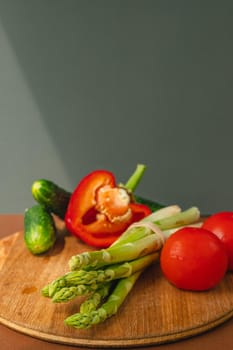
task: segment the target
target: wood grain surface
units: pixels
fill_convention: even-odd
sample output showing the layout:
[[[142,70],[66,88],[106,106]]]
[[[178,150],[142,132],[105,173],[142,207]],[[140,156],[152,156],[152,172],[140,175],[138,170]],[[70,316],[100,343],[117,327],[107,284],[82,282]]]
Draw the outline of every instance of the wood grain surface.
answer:
[[[187,292],[176,289],[163,278],[158,263],[152,266],[142,275],[117,314],[102,324],[87,330],[77,330],[64,325],[63,320],[69,315],[78,312],[82,297],[66,303],[60,304],[53,304],[50,299],[43,297],[40,292],[41,288],[55,278],[68,271],[68,260],[74,254],[89,249],[85,245],[72,236],[66,234],[65,230],[60,230],[59,238],[53,250],[39,257],[31,255],[25,247],[23,239],[23,232],[18,232],[0,241],[0,322],[13,329],[31,336],[48,341],[79,346],[107,348],[116,347],[125,348],[166,343],[176,341],[202,333],[219,325],[233,316],[233,275],[229,272],[218,287],[208,292]]]

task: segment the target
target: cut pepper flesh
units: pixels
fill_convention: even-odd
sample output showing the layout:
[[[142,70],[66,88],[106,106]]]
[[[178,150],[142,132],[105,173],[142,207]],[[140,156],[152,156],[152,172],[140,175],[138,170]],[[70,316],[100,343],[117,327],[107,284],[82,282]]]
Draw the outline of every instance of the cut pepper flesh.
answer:
[[[150,214],[151,210],[145,205],[133,203],[131,197],[125,188],[116,185],[114,176],[111,172],[104,170],[98,170],[91,173],[82,179],[71,196],[65,217],[65,222],[68,230],[88,244],[98,247],[106,247],[113,243],[118,238],[120,234],[124,232],[131,223],[137,221]]]
[[[106,216],[109,221],[112,222],[127,221],[132,218],[132,211],[129,206],[130,202],[130,196],[124,188],[116,187],[112,188],[111,186],[107,185],[102,187],[97,191],[96,208],[99,212]]]

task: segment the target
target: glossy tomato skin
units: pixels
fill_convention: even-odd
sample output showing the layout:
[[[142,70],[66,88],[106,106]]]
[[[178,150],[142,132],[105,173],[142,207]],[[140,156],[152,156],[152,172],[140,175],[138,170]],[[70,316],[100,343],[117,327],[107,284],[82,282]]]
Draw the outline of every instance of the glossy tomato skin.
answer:
[[[161,269],[167,280],[178,288],[186,290],[201,291],[210,289],[216,286],[224,276],[226,272],[228,264],[228,257],[223,243],[212,233],[202,228],[185,227],[175,232],[172,236],[168,238],[163,247],[161,252],[160,263]]]
[[[220,212],[212,215],[205,220],[202,226],[203,228],[208,230],[214,233],[225,245],[228,255],[229,262],[228,266],[228,270],[233,270],[233,212],[225,211],[224,212]]]

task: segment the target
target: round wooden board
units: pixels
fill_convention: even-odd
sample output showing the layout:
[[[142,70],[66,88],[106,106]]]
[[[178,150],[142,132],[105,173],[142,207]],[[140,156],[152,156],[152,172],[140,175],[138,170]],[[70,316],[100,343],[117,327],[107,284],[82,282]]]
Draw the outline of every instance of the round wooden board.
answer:
[[[37,257],[30,254],[25,247],[23,239],[23,232],[18,232],[0,241],[0,279],[1,283],[0,296],[0,322],[13,329],[28,335],[52,342],[81,346],[107,348],[115,347],[125,348],[166,343],[176,341],[202,333],[213,328],[227,320],[233,315],[233,275],[228,273],[218,287],[208,292],[187,292],[176,289],[163,278],[158,264],[152,266],[145,271],[116,315],[111,318],[104,323],[87,330],[77,330],[64,325],[63,320],[69,315],[78,312],[80,303],[82,299],[78,298],[68,303],[60,304],[53,304],[50,299],[41,296],[40,291],[42,287],[57,277],[68,271],[68,260],[74,254],[89,249],[74,237],[61,232],[59,238],[53,250],[43,256]]]

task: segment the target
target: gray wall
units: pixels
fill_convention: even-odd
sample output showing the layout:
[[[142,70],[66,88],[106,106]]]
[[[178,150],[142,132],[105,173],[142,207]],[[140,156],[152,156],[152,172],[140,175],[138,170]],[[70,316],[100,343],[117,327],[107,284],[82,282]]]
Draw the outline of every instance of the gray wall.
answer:
[[[95,0],[6,0],[0,1],[0,170],[0,212],[23,212],[25,208],[33,204],[30,188],[33,181],[42,177],[51,179],[69,190],[73,189],[82,176],[97,168],[105,168],[114,172],[118,181],[124,182],[138,163],[147,164],[147,170],[137,192],[142,195],[167,204],[179,203],[184,208],[194,205],[199,206],[202,212],[208,213],[220,210],[233,210],[233,190],[232,186],[233,168],[232,156],[233,98],[233,1]]]

